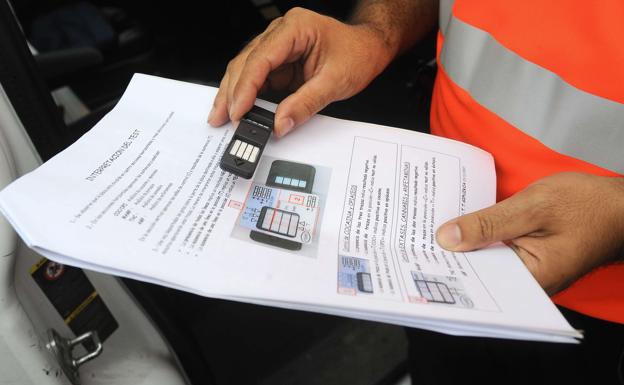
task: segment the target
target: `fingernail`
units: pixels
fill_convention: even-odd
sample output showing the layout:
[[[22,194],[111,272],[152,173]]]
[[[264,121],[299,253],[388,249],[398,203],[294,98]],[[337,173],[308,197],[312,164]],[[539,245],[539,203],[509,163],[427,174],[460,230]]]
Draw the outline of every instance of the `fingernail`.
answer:
[[[281,128],[279,134],[280,137],[285,135],[293,129],[294,125],[294,120],[289,117],[285,117],[287,118],[282,118],[280,121],[280,126]]]
[[[445,249],[452,250],[458,246],[461,242],[461,230],[459,226],[455,223],[450,223],[442,226],[438,229],[436,238],[439,245]]]

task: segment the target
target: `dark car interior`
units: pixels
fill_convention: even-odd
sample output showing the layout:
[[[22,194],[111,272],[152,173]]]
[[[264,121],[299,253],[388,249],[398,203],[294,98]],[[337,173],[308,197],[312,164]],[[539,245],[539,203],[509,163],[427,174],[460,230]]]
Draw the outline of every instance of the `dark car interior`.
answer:
[[[347,19],[355,1],[333,2],[328,0],[284,1],[257,0],[156,2],[143,0],[101,0],[83,1],[61,0],[12,0],[12,11],[5,2],[1,2],[0,17],[0,78],[15,107],[44,161],[80,137],[114,106],[134,73],[139,72],[192,82],[217,86],[229,60],[252,38],[266,28],[270,21],[298,5],[341,19]],[[163,333],[192,384],[394,384],[407,373],[406,359],[407,347],[404,330],[400,327],[331,316],[210,299],[150,284],[124,279],[125,285]],[[400,57],[362,93],[348,100],[332,104],[320,113],[336,117],[369,122],[427,132],[430,98],[435,72],[435,36],[433,32],[425,41]],[[84,104],[87,112],[76,119],[67,118],[67,111],[53,102],[50,91],[69,86]],[[31,55],[25,42],[13,38],[20,27],[36,55]],[[269,92],[262,97],[277,103],[284,95],[279,92]]]

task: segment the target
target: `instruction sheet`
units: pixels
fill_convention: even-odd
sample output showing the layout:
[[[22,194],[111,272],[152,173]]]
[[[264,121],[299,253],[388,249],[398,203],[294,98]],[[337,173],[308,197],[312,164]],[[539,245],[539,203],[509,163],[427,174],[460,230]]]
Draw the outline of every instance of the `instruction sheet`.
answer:
[[[582,336],[567,323],[512,250],[501,244],[470,253],[451,253],[436,245],[435,232],[443,222],[495,203],[495,174],[492,156],[479,149],[456,141],[389,127],[317,116],[284,138],[270,140],[251,180],[244,180],[220,169],[219,160],[233,133],[233,127],[212,128],[205,122],[217,89],[137,73],[117,106],[77,142],[31,173],[20,178],[0,193],[0,209],[29,246],[56,262],[161,284],[211,297],[374,320],[454,334],[548,341],[573,342]],[[274,109],[273,104],[257,101],[264,108]]]

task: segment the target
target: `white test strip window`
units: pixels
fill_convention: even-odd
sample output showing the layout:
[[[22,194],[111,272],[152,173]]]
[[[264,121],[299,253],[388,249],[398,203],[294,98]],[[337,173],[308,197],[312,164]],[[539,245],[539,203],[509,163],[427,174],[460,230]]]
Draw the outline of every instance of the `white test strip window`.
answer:
[[[275,183],[281,185],[294,187],[305,188],[307,184],[305,180],[303,180],[281,176],[276,176],[275,179]]]
[[[257,223],[257,227],[263,230],[290,237],[296,237],[299,220],[299,214],[264,206],[262,209],[259,219]]]
[[[241,159],[245,160],[251,163],[255,163],[259,152],[259,148],[253,145],[242,141],[237,139],[234,142],[230,149],[229,154]]]

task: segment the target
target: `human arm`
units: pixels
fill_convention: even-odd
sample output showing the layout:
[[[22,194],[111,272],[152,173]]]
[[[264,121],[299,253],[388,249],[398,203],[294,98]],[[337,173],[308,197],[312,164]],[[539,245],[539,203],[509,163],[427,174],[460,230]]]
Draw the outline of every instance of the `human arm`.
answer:
[[[275,130],[278,136],[282,136],[304,122],[331,102],[345,99],[361,91],[389,64],[396,55],[423,36],[435,23],[437,12],[437,1],[433,0],[364,0],[359,3],[351,20],[347,23],[300,8],[291,9],[284,17],[274,20],[264,32],[253,40],[229,63],[208,119],[210,125],[219,126],[230,120],[237,122],[251,108],[259,92],[264,88],[287,89],[293,92],[276,107]]]

